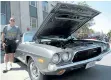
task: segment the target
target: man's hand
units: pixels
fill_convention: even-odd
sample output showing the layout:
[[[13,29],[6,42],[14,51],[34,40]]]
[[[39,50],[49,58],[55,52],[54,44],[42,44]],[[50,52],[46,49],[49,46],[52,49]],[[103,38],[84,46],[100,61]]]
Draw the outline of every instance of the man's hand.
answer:
[[[4,49],[6,45],[4,42],[3,45],[2,43],[3,49]]]
[[[19,43],[19,40],[14,41],[17,43]]]

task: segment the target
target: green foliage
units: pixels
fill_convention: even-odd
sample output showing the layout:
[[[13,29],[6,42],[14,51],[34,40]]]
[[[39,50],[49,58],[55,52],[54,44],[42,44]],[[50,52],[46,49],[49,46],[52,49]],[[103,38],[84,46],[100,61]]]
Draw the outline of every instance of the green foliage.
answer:
[[[93,29],[89,29],[89,30],[91,34],[95,33]]]
[[[78,6],[79,5],[90,7],[89,6],[86,2],[87,1],[81,1],[83,2],[78,2]]]
[[[107,36],[111,38],[111,29],[107,34]]]

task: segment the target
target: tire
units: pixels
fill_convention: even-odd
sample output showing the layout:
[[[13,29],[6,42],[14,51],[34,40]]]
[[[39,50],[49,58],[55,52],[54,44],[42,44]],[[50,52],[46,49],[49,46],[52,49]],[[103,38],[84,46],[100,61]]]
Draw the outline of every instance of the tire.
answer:
[[[32,59],[29,59],[27,68],[28,68],[28,72],[31,80],[46,80],[46,76],[41,73],[35,64],[34,61]],[[36,69],[36,71],[33,71],[32,69],[35,68]],[[33,63],[33,66],[32,66]],[[36,73],[36,76],[35,76]],[[32,67],[34,67],[32,68]],[[35,73],[35,74],[34,73]]]

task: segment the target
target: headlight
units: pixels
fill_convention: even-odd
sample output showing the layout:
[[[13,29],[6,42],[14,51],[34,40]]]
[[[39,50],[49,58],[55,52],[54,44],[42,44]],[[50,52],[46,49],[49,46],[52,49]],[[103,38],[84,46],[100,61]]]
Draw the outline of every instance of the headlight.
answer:
[[[69,53],[63,53],[62,57],[63,61],[67,62],[67,61],[71,59],[71,54]]]
[[[57,64],[59,63],[61,59],[59,54],[54,54],[53,58],[52,59],[52,63]]]

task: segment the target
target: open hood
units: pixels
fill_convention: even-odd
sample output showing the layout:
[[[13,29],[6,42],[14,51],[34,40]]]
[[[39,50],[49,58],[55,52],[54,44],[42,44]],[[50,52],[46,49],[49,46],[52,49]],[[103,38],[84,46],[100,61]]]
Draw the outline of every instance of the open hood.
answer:
[[[61,36],[65,38],[66,38],[76,31],[87,22],[99,14],[100,12],[88,7],[78,5],[72,4],[62,3],[58,3],[51,11],[45,19],[38,30],[37,31],[35,35],[34,36],[34,40],[38,39],[36,38],[41,38],[43,36],[56,36],[60,37]]]

